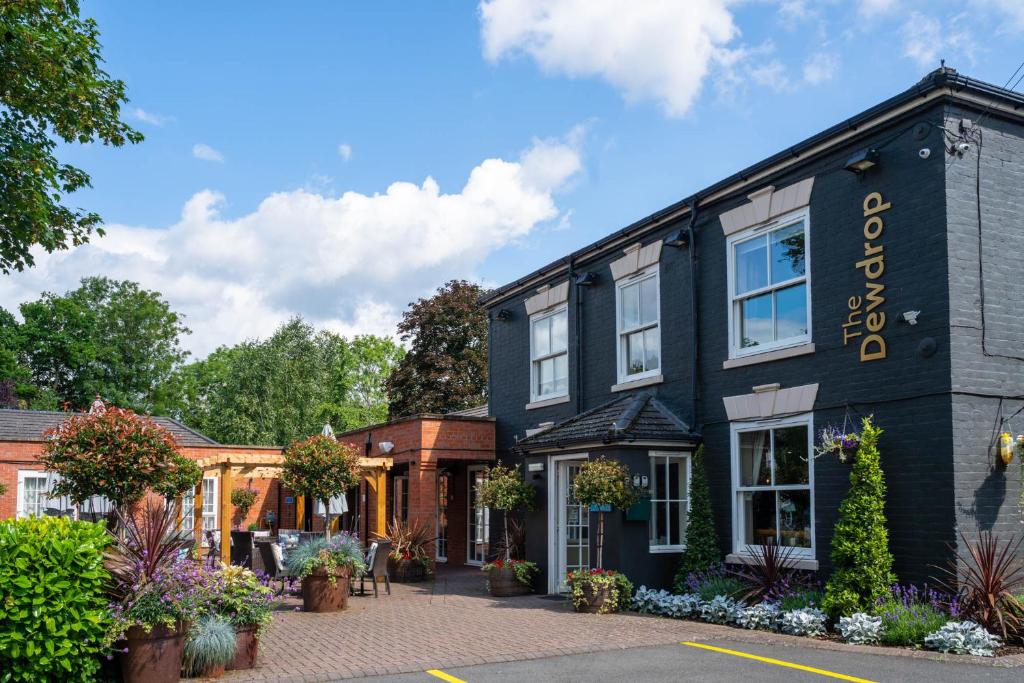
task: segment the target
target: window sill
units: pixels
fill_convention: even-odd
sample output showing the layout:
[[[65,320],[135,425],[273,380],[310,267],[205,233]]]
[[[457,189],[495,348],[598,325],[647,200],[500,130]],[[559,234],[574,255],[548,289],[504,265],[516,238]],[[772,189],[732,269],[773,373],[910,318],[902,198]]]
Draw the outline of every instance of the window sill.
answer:
[[[817,560],[810,557],[792,555],[789,561],[794,569],[817,571],[819,568],[819,564]],[[759,558],[747,553],[730,553],[726,555],[725,562],[728,564],[743,564],[747,565],[754,564],[759,562]]]
[[[565,395],[534,401],[525,405],[525,410],[531,410],[570,402],[570,396],[566,393]]]
[[[793,346],[766,351],[751,355],[728,359],[723,362],[723,369],[728,369],[768,362],[804,355],[815,353],[815,345],[812,341]]]
[[[652,385],[664,382],[663,374],[659,374],[623,382],[611,386],[610,391],[614,392],[625,391]]]
[[[671,553],[679,554],[684,552],[684,546],[651,546],[649,549],[649,554],[673,554]]]

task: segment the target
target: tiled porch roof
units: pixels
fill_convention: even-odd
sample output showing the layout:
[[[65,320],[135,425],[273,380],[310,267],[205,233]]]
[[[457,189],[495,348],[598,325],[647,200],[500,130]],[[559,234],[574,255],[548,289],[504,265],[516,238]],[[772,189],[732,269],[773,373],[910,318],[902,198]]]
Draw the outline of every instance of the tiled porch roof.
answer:
[[[649,392],[622,396],[566,420],[550,428],[521,440],[516,445],[516,450],[523,452],[588,443],[616,444],[639,441],[648,442],[664,442],[695,443],[699,440],[686,423],[675,415]]]

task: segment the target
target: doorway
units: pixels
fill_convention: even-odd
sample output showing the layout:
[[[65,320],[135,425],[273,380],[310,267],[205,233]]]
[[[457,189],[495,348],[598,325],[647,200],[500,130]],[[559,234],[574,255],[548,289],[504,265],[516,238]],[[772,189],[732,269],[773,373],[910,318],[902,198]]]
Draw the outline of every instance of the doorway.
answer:
[[[467,524],[467,564],[480,566],[485,563],[489,549],[489,509],[478,505],[476,491],[476,486],[486,478],[486,466],[480,465],[468,467]]]
[[[568,573],[590,568],[589,509],[576,500],[573,490],[573,480],[587,459],[585,455],[576,454],[567,456],[552,456],[549,485],[549,593],[560,593],[568,591],[565,580]]]

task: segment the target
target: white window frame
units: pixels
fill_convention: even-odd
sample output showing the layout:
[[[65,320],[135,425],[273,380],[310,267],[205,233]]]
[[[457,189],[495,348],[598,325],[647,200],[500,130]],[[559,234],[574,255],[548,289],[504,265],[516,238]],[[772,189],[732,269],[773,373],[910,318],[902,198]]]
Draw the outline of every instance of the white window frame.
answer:
[[[729,358],[740,358],[809,343],[812,339],[811,294],[811,251],[809,210],[805,208],[760,225],[752,227],[729,237],[727,243],[728,316],[729,326]],[[770,284],[740,295],[736,295],[736,276],[735,249],[738,244],[802,221],[804,226],[804,274],[776,284]],[[805,282],[806,296],[807,333],[796,337],[792,337],[765,344],[741,348],[740,328],[742,321],[740,311],[741,301]],[[772,321],[774,326],[776,320],[773,296],[772,301]],[[767,258],[771,259],[771,249],[769,241]]]
[[[19,470],[18,473],[16,497],[16,517],[20,519],[30,517],[25,508],[26,504],[26,479],[30,478],[34,479],[38,478],[46,480],[48,485],[52,480],[52,477],[44,470]]]
[[[661,375],[663,371],[664,361],[663,347],[661,342],[660,307],[660,275],[658,266],[655,265],[624,277],[616,281],[615,299],[616,305],[616,341],[617,375],[619,384],[640,380]],[[622,325],[622,299],[621,292],[625,287],[639,283],[648,279],[654,279],[655,285],[657,318],[654,323],[641,324],[632,328],[624,329]],[[628,367],[625,356],[626,350],[626,340],[629,334],[654,328],[657,332],[659,351],[659,363],[657,368],[649,369],[641,373],[627,374]]]
[[[529,319],[530,351],[530,391],[531,403],[569,396],[568,381],[568,373],[565,391],[542,395],[538,393],[538,378],[539,366],[541,361],[565,355],[567,368],[569,361],[569,350],[568,307],[565,303],[547,310],[531,315]],[[565,350],[537,357],[534,345],[534,325],[561,313],[566,313],[566,337],[567,341]]]
[[[199,485],[204,487],[203,493],[202,532],[209,530],[219,533],[219,499],[218,495],[219,485],[219,477],[204,477]],[[195,490],[193,489],[190,493],[181,495],[181,530],[193,530],[195,509]],[[213,482],[210,486],[210,494],[208,495],[205,486],[207,482]],[[174,500],[169,500],[168,504],[173,504]],[[199,542],[205,542],[205,538],[201,538]]]
[[[688,526],[691,507],[692,458],[690,452],[662,451],[650,451],[649,457],[651,476],[649,489],[651,493],[650,503],[651,507],[651,525],[657,512],[657,503],[685,502],[687,514],[686,522]],[[668,475],[668,469],[671,459],[681,460],[686,469],[685,490],[683,498],[669,498]],[[649,527],[649,553],[675,553],[682,552],[685,548],[685,528],[680,530],[680,544],[652,544]],[[655,498],[655,479],[657,466],[655,458],[668,458],[663,465],[664,469],[662,475],[666,480],[665,490],[666,498]],[[672,517],[669,512],[670,508],[667,504],[665,508],[666,526],[669,538],[671,534]]]
[[[758,554],[757,546],[747,544],[743,537],[743,528],[741,496],[746,492],[763,491],[809,491],[811,541],[809,549],[793,546],[780,546],[792,554],[793,559],[816,559],[816,523],[814,461],[814,429],[813,412],[784,418],[731,423],[731,469],[732,483],[733,553],[748,557]],[[808,443],[808,485],[740,486],[740,463],[739,434],[746,432],[772,430],[792,426],[806,426]],[[774,436],[772,436],[771,457],[774,461]],[[776,516],[778,519],[779,510],[776,504]],[[776,520],[776,531],[780,526]]]

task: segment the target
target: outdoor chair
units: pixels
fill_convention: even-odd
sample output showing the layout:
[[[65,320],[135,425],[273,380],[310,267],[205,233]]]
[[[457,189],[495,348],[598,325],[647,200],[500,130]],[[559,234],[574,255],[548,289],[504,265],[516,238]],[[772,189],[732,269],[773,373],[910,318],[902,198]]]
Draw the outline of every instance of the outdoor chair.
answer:
[[[257,544],[258,553],[260,553],[267,576],[270,581],[281,580],[281,587],[279,594],[284,593],[286,582],[289,577],[284,562],[281,546],[276,543],[261,543]]]
[[[245,531],[231,531],[231,548],[230,552],[231,560],[231,564],[243,566],[247,568],[252,569],[255,550],[255,538],[253,532]]]
[[[387,562],[391,547],[391,541],[381,541],[372,543],[367,556],[367,572],[360,577],[360,594],[365,594],[364,585],[365,578],[370,578],[373,585],[374,597],[379,597],[378,592],[377,581],[380,576],[384,579],[387,594],[390,595],[390,581],[387,566]]]

